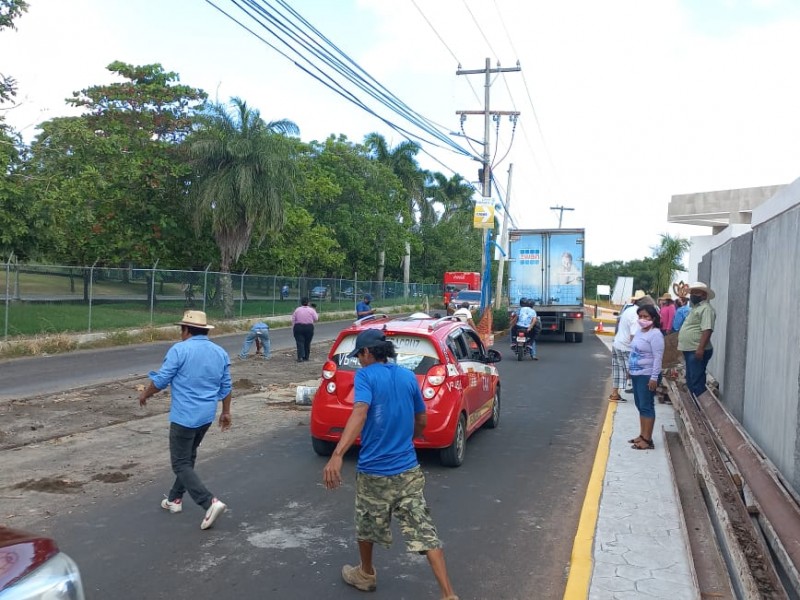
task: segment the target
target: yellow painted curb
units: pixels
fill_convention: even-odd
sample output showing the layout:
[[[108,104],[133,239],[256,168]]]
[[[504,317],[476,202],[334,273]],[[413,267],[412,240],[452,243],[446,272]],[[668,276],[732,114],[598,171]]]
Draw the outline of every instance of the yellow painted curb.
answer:
[[[616,402],[610,402],[601,433],[580,517],[576,535],[574,540],[569,572],[563,600],[585,600],[588,596],[593,566],[593,547],[599,508],[600,498],[610,450],[610,441],[613,425],[613,419],[617,406]]]

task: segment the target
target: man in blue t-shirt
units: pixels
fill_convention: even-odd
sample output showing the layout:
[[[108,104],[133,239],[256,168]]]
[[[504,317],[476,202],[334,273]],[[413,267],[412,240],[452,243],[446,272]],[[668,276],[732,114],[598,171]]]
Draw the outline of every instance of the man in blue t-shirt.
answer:
[[[520,307],[515,320],[511,328],[512,336],[512,343],[515,343],[517,332],[521,329],[525,330],[527,340],[527,344],[530,348],[531,355],[534,360],[538,360],[536,353],[536,328],[538,321],[538,316],[533,306],[533,302],[523,297],[520,301]]]
[[[357,466],[355,510],[357,537],[361,563],[357,566],[344,565],[341,575],[346,583],[362,591],[376,590],[376,573],[372,562],[373,548],[376,542],[388,547],[391,543],[391,517],[398,518],[409,551],[426,555],[442,592],[442,598],[457,598],[448,577],[443,549],[423,495],[425,481],[412,440],[421,435],[427,423],[426,409],[414,372],[387,360],[397,358],[394,346],[379,329],[366,329],[357,336],[354,349],[348,356],[358,358],[361,369],[356,372],[354,385],[353,410],[346,424],[340,440],[323,471],[324,484],[329,491],[341,486],[342,457],[361,435],[361,446]]]
[[[356,307],[357,319],[360,319],[367,316],[374,314],[375,310],[371,308],[370,304],[373,297],[369,294],[365,294],[362,301],[358,303]]]

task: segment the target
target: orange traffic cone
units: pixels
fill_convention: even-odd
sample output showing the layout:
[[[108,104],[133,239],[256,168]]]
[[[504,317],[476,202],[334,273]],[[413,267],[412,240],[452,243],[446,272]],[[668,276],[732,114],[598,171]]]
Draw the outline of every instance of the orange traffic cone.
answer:
[[[599,333],[603,333],[604,331],[603,322],[601,321],[599,321],[597,326],[596,328],[596,332]]]

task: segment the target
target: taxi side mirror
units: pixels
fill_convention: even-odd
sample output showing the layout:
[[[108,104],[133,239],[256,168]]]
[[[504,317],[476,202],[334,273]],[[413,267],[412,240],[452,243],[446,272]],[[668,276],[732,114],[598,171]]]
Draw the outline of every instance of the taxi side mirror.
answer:
[[[492,349],[488,349],[487,354],[487,362],[492,363],[496,363],[502,361],[502,355],[496,350]]]

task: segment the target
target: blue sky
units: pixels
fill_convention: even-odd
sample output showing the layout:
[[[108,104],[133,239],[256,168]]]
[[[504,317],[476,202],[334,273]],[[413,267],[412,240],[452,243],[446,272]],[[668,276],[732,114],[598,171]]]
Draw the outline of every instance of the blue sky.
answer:
[[[456,111],[482,109],[483,76],[455,76],[459,61],[464,69],[482,68],[487,57],[507,68],[520,61],[523,71],[495,78],[491,90],[492,108],[523,113],[511,146],[511,123],[501,119],[497,141],[492,126],[492,153],[509,154],[493,171],[505,191],[509,164],[514,164],[510,213],[519,228],[557,227],[559,213],[549,207],[562,205],[575,209],[564,213],[563,226],[587,228],[586,255],[592,263],[648,257],[662,234],[706,235],[709,229],[666,224],[667,204],[674,194],[788,183],[800,176],[797,142],[800,137],[800,86],[796,82],[796,57],[800,55],[800,4],[794,0],[710,0],[642,2],[638,0],[553,2],[546,0],[298,0],[290,4],[365,69],[417,112],[453,131],[460,129]],[[19,80],[21,106],[6,112],[6,119],[30,138],[39,122],[68,112],[62,100],[74,90],[111,80],[105,66],[116,59],[135,64],[158,62],[181,75],[181,82],[201,88],[222,101],[238,95],[259,109],[266,120],[288,118],[300,125],[302,140],[320,140],[335,132],[358,142],[372,130],[384,134],[393,146],[404,138],[328,90],[201,0],[141,0],[135,3],[104,0],[30,0],[30,12],[18,21],[18,32],[0,32],[0,70]],[[421,166],[451,174],[450,168],[476,180],[478,163],[430,146],[433,158],[420,154]],[[470,137],[483,138],[483,120],[471,115],[464,127]],[[214,0],[233,14],[241,15],[229,0]]]

